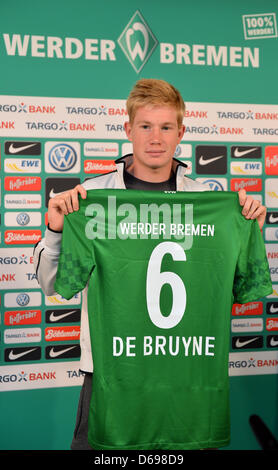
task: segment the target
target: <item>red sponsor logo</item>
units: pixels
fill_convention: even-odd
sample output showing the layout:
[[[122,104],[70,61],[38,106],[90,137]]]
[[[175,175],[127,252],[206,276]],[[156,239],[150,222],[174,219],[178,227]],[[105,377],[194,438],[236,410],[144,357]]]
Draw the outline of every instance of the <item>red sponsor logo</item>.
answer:
[[[265,173],[269,175],[278,175],[278,146],[269,146],[265,148]]]
[[[84,124],[76,123],[71,122],[70,124],[69,122],[69,130],[72,131],[89,131],[91,132],[96,130],[95,128],[95,124],[90,124],[82,123]]]
[[[193,111],[189,110],[186,110],[185,113],[185,117],[188,118],[198,118],[202,119],[207,118],[209,117],[207,115],[208,111],[198,110]]]
[[[256,114],[255,112],[255,119],[260,120],[277,120],[278,118],[278,113],[261,113],[257,112]]]
[[[275,318],[267,319],[266,322],[266,329],[269,331],[278,331],[278,319],[277,317]]]
[[[116,167],[115,162],[114,160],[85,160],[84,165],[84,169],[85,173],[107,173],[113,171],[115,171]]]
[[[9,273],[5,274],[0,274],[0,282],[7,282],[16,281],[16,273]]]
[[[6,232],[5,230],[4,238],[5,244],[34,244],[38,242],[41,238],[41,230],[7,230]]]
[[[249,191],[262,191],[262,180],[259,178],[232,178],[231,181],[231,190],[234,191],[238,191],[241,189],[243,189],[248,192]]]
[[[124,108],[108,108],[108,114],[111,115],[115,116],[117,115],[124,116],[128,114],[126,109]]]
[[[62,327],[50,327],[45,329],[45,340],[48,341],[54,341],[75,340],[79,340],[80,334],[80,326],[66,326]]]
[[[0,128],[3,129],[15,129],[15,121],[0,121]]]
[[[14,176],[16,177],[5,177],[5,190],[8,191],[33,191],[31,190],[37,191],[41,190],[41,178],[39,177],[33,177],[29,176],[25,177],[20,177]]]
[[[27,310],[23,311],[6,311],[5,313],[4,320],[4,324],[7,325],[16,325],[33,324],[37,324],[41,323],[41,311],[39,310]]]
[[[250,303],[242,304],[234,304],[232,308],[232,315],[234,316],[249,315],[262,315],[263,313],[263,303],[261,302],[248,302]]]
[[[29,376],[28,375],[30,381],[42,381],[47,380],[51,381],[52,380],[56,380],[56,371],[48,371],[50,372],[34,373],[30,373]]]
[[[274,367],[276,368],[278,364],[278,360],[276,359],[268,359],[270,360],[264,359],[266,360],[259,360],[258,358],[257,363],[257,367],[270,367],[268,368]]]
[[[28,107],[28,111],[31,113],[35,113],[50,114],[54,114],[56,113],[55,108],[55,106],[51,105],[44,106],[34,105],[29,105]],[[22,103],[21,104],[24,108],[24,103]]]
[[[220,134],[231,135],[243,135],[244,133],[244,129],[242,128],[232,128],[226,127],[228,128],[222,127],[219,128],[219,132]]]

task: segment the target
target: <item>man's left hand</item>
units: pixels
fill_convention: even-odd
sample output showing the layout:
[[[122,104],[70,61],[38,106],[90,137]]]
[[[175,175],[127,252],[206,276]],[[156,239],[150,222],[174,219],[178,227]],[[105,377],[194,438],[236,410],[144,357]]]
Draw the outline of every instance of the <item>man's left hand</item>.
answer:
[[[258,200],[254,200],[252,196],[247,196],[246,191],[242,189],[238,191],[240,205],[243,206],[242,212],[243,216],[247,219],[257,219],[260,228],[261,230],[263,226],[265,221],[267,209]]]

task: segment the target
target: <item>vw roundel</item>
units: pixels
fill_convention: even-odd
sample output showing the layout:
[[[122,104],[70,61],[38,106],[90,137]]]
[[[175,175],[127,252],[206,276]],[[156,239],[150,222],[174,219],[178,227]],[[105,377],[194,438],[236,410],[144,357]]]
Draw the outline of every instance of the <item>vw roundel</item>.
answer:
[[[23,226],[28,225],[28,224],[30,221],[30,217],[27,213],[23,212],[21,212],[16,216],[16,220],[18,224],[19,225]]]
[[[78,173],[80,170],[80,144],[77,142],[72,142],[68,143],[62,142],[46,142],[45,147],[45,171],[49,173],[59,173],[63,172],[72,173]]]
[[[63,145],[57,144],[59,145],[55,145],[49,154],[49,161],[52,167],[55,169],[59,171],[66,171],[72,169],[75,164],[77,160],[77,156],[75,151],[70,145],[66,144],[61,144]]]
[[[16,300],[17,304],[20,306],[25,306],[29,304],[30,300],[30,296],[26,293],[21,293],[17,295]]]

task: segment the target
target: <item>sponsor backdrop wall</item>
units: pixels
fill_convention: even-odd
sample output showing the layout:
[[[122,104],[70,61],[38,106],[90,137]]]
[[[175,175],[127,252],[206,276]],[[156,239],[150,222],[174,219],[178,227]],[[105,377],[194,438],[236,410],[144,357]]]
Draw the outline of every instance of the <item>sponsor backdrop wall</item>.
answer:
[[[249,415],[258,414],[278,438],[277,372],[278,368],[278,102],[277,80],[278,68],[277,2],[252,0],[227,2],[182,2],[178,0],[98,2],[94,0],[37,2],[14,0],[12,7],[5,3],[1,6],[0,31],[0,84],[1,206],[0,273],[1,302],[0,343],[0,381],[1,449],[69,449],[82,379],[79,369],[79,328],[81,295],[67,302],[59,296],[46,297],[39,288],[33,268],[33,246],[44,234],[49,198],[81,181],[114,168],[114,159],[130,151],[130,144],[124,135],[125,100],[135,81],[142,77],[167,79],[180,90],[186,102],[185,135],[175,155],[188,163],[188,175],[210,184],[214,191],[245,189],[267,206],[267,217],[263,232],[273,284],[273,295],[245,305],[234,305],[231,318],[230,364],[232,437],[229,449],[255,449],[260,448],[249,425]]]

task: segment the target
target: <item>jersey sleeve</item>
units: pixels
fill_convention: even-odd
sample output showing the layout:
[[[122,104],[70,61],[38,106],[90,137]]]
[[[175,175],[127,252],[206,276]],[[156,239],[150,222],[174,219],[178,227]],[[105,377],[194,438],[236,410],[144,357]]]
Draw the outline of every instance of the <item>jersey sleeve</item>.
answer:
[[[245,303],[257,300],[273,292],[270,273],[263,239],[257,220],[250,221],[244,220],[244,225],[241,232],[241,249],[236,268],[235,274],[233,291],[234,295],[234,302],[241,303]]]
[[[74,212],[64,217],[64,223],[61,250],[55,284],[54,287],[57,293],[68,299],[72,298],[77,293],[81,291],[86,285],[89,279],[95,265],[93,253],[93,249],[85,234],[85,229],[86,217],[79,212]]]

